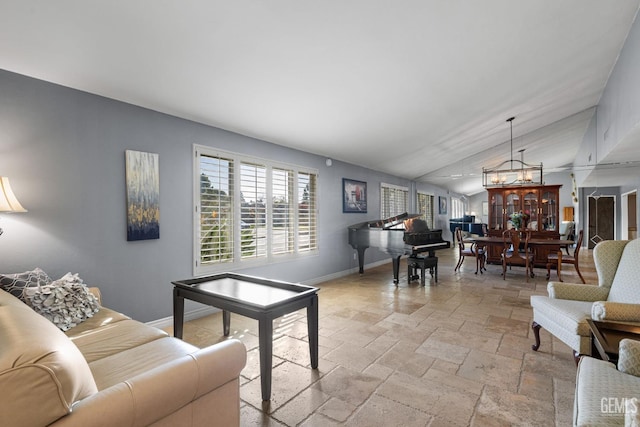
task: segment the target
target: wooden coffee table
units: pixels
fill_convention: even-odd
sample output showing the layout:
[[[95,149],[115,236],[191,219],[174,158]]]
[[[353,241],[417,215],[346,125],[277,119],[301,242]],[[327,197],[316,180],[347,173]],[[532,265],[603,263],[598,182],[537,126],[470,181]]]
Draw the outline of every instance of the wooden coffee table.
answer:
[[[223,334],[229,336],[231,312],[259,320],[259,345],[262,400],[270,401],[272,372],[273,320],[286,314],[306,307],[311,367],[315,370],[318,366],[318,288],[297,284],[232,273],[223,273],[206,277],[174,281],[173,308],[174,336],[182,339],[184,315],[184,298],[212,306],[223,310]]]
[[[619,344],[621,340],[627,338],[629,339],[640,340],[640,326],[632,325],[622,323],[597,321],[590,319],[586,319],[591,331],[592,345],[591,356],[613,363],[617,365],[619,348]]]

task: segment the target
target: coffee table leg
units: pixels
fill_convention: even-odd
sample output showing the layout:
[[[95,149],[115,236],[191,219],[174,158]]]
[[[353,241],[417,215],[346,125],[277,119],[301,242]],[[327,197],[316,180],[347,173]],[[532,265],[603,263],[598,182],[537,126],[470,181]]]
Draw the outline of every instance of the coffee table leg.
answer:
[[[315,294],[311,299],[311,304],[307,308],[307,315],[308,331],[311,366],[313,369],[317,369],[318,365],[318,298]]]
[[[184,308],[184,298],[178,295],[178,289],[174,287],[173,298],[173,321],[174,337],[182,339],[183,334]]]
[[[272,361],[273,339],[273,328],[272,319],[259,319],[259,344],[260,366],[261,383],[262,401],[270,401],[272,373]]]
[[[228,336],[230,332],[230,311],[226,310],[223,310],[223,332],[224,336]]]

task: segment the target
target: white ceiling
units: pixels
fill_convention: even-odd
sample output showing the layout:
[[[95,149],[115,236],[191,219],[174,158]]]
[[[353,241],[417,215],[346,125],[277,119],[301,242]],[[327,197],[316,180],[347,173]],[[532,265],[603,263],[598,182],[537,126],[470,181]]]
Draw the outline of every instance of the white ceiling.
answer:
[[[513,115],[514,152],[525,147],[525,161],[544,162],[545,170],[557,170],[571,164],[637,12],[640,0],[486,0],[482,1],[408,0],[401,2],[363,0],[310,2],[287,0],[257,1],[201,0],[114,0],[98,2],[74,0],[0,0],[0,68],[141,106],[309,152],[415,180],[431,182],[468,195],[481,190],[481,166],[493,166],[509,158],[509,127],[505,120]]]

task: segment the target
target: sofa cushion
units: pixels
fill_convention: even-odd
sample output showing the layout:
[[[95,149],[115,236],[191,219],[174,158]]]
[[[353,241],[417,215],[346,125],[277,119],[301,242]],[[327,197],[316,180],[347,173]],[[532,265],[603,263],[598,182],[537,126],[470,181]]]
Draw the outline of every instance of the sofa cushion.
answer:
[[[66,331],[65,334],[71,338],[73,338],[85,334],[93,333],[95,329],[113,324],[125,320],[130,320],[130,317],[106,307],[101,307],[99,311],[90,318],[78,325]]]
[[[568,332],[572,334],[583,336],[589,336],[590,332],[586,319],[591,317],[592,302],[568,300],[550,298],[543,296],[536,295],[531,297],[530,301],[533,308],[545,314],[545,316],[551,318]]]
[[[73,403],[97,392],[97,388],[88,365],[77,347],[53,324],[26,306],[6,305],[0,307],[0,343],[2,343],[0,354],[0,388],[2,395],[0,402],[0,413],[3,419],[3,425],[47,425],[70,412]]]
[[[94,329],[90,332],[70,337],[73,342],[78,348],[89,363],[161,338],[169,336],[165,331],[159,329],[131,319],[127,319]]]
[[[24,288],[51,284],[52,280],[41,268],[35,268],[34,270],[21,273],[0,274],[0,288],[10,293],[18,298],[23,299]]]
[[[630,242],[625,246],[616,271],[607,301],[620,302],[634,304],[640,304],[640,287],[637,280],[640,276],[640,262],[637,261],[640,259],[640,238]]]
[[[142,345],[118,352],[90,363],[90,367],[94,375],[98,389],[102,390],[130,378],[183,356],[197,352],[198,348],[183,341],[172,337],[166,337],[152,341]]]

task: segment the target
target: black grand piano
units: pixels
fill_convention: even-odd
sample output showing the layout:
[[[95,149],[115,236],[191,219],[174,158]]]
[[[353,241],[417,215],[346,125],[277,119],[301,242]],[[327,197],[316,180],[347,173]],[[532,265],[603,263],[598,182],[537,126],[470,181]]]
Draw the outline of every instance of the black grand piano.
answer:
[[[404,213],[397,216],[381,220],[377,220],[355,224],[348,227],[349,233],[349,244],[358,252],[359,273],[364,274],[364,252],[369,247],[373,247],[389,254],[392,258],[394,283],[398,283],[399,268],[400,258],[404,255],[414,256],[423,252],[428,252],[430,257],[435,256],[435,250],[450,248],[450,242],[442,240],[442,230],[429,230],[425,222],[417,217],[421,215]]]

